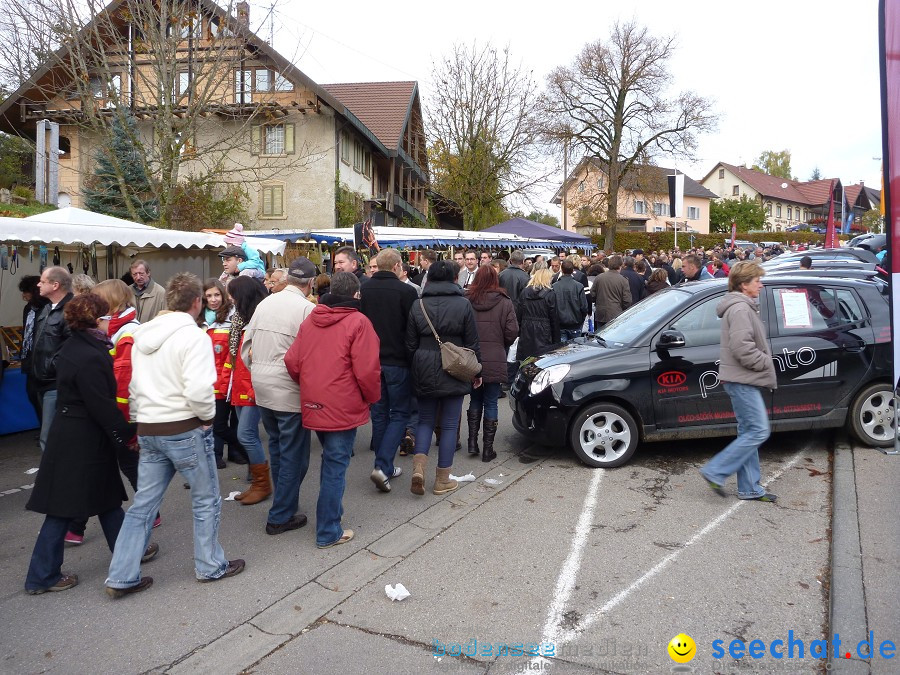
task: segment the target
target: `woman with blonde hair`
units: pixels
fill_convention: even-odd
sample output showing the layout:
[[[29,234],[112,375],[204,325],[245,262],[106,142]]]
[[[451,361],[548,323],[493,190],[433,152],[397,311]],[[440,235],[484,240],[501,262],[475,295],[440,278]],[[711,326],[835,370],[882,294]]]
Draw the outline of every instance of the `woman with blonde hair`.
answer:
[[[777,376],[769,348],[767,331],[759,316],[759,296],[763,286],[761,280],[766,271],[755,261],[741,261],[732,266],[728,279],[729,292],[718,303],[716,312],[721,321],[721,339],[719,379],[730,398],[737,422],[737,437],[703,466],[700,472],[710,488],[720,496],[725,497],[724,484],[732,474],[737,474],[738,499],[775,502],[777,497],[764,489],[760,483],[761,474],[758,448],[770,436],[770,426],[764,393],[768,396],[777,386]]]
[[[539,354],[548,347],[560,341],[560,329],[556,296],[551,286],[552,272],[545,266],[536,270],[519,298],[516,309],[516,314],[519,326],[519,338],[516,356],[517,361]]]

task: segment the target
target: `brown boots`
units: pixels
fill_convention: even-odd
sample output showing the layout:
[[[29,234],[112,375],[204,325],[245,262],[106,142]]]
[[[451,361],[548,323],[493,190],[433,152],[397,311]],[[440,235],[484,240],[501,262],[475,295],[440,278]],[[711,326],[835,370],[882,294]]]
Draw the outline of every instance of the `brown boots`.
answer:
[[[455,480],[451,480],[450,477],[451,467],[445,468],[437,468],[433,490],[434,495],[442,495],[454,491],[459,488],[459,483]]]
[[[470,408],[467,410],[468,432],[468,454],[476,456],[480,454],[480,450],[478,446],[478,436],[480,429],[482,413],[482,409],[476,410]]]
[[[493,461],[497,456],[494,450],[494,441],[498,425],[498,420],[493,420],[485,419],[483,433],[483,447],[482,462],[488,462]]]
[[[254,505],[268,498],[272,493],[272,488],[269,473],[269,466],[268,462],[257,464],[253,464],[249,465],[252,481],[249,489],[236,496],[235,500],[239,501],[244,505]]]
[[[424,482],[424,473],[427,462],[428,456],[423,453],[413,454],[413,471],[411,479],[411,493],[418,495],[425,495]]]

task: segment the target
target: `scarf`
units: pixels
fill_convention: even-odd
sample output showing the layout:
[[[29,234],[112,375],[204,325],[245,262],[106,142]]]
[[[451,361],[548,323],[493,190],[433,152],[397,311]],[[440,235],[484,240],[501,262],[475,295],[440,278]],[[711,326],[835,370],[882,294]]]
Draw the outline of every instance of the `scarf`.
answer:
[[[232,322],[229,335],[229,351],[232,357],[237,357],[241,334],[245,325],[243,318],[235,311],[232,317]]]
[[[85,332],[92,337],[96,339],[106,346],[106,349],[109,350],[113,348],[113,345],[110,340],[106,333],[99,328],[95,327],[93,328],[88,328]]]
[[[208,326],[212,326],[216,321],[216,311],[209,308],[204,309],[204,315],[205,321]]]

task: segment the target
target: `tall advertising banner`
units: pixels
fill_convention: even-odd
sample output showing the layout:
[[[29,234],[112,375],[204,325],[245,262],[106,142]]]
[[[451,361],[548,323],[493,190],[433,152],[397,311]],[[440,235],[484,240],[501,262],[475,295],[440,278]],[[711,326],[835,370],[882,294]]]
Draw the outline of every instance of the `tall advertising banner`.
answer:
[[[731,227],[731,247],[732,251],[735,247],[736,237],[737,230],[736,221],[733,220]]]
[[[882,201],[886,232],[888,236],[888,252],[890,277],[892,338],[897,338],[896,323],[900,314],[900,256],[897,251],[900,244],[900,89],[897,85],[900,80],[900,0],[879,0],[879,31],[883,148],[883,182]],[[900,394],[900,346],[897,339],[893,339],[893,375],[895,387],[895,411],[899,408],[896,403]],[[896,437],[893,454],[900,452]],[[895,430],[897,421],[895,412]]]
[[[835,229],[834,215],[834,181],[832,181],[829,190],[828,214],[826,223],[825,248],[834,248],[838,247]]]

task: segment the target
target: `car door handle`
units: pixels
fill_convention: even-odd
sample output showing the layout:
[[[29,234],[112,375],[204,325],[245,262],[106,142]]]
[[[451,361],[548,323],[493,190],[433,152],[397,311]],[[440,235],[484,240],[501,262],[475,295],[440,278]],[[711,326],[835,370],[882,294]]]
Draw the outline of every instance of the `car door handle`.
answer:
[[[846,345],[841,348],[845,351],[852,353],[858,353],[863,352],[866,346],[864,342],[860,342],[853,345]]]

